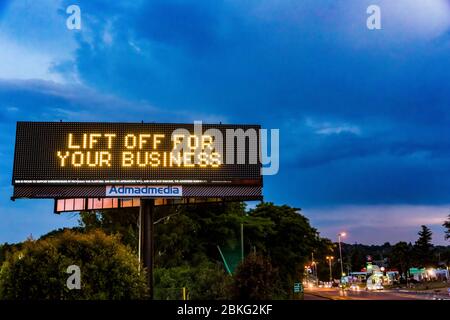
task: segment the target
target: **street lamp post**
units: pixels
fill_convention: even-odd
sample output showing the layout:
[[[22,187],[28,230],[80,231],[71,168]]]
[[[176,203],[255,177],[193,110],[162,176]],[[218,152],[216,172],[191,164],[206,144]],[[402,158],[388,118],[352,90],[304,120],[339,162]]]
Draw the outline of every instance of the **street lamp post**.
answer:
[[[312,251],[311,256],[311,266],[312,276],[316,278],[316,285],[318,285],[318,281],[317,268],[317,264],[314,260],[314,254]]]
[[[344,274],[343,269],[342,251],[341,246],[341,237],[345,237],[346,235],[346,233],[344,232],[340,233],[338,235],[339,250],[340,254],[341,275],[342,276]]]
[[[335,258],[332,256],[327,256],[326,259],[328,260],[329,264],[330,280],[331,283],[332,281],[332,268],[331,261]]]

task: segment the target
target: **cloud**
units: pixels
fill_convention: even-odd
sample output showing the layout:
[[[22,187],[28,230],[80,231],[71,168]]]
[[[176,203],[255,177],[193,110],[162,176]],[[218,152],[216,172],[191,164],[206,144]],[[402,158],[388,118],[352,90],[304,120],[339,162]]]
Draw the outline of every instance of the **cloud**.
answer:
[[[450,204],[437,206],[409,205],[366,205],[354,206],[354,205],[305,209],[303,213],[309,218],[314,225],[318,227],[322,235],[335,240],[336,236],[339,232],[346,231],[348,236],[343,240],[348,243],[356,242],[363,243],[377,243],[407,241],[414,243],[421,225],[426,225],[432,228],[434,233],[433,238],[433,243],[445,245],[443,223],[450,212]]]
[[[20,110],[16,107],[6,107],[6,111],[11,112],[16,112]]]
[[[62,0],[48,0],[37,3],[29,1],[10,1],[4,9],[0,22],[0,63],[0,79],[39,79],[64,83],[65,77],[53,71],[52,66],[56,63],[60,63],[71,58],[77,46],[73,33],[68,32],[65,23],[66,16],[61,14],[62,7]]]
[[[36,51],[32,51],[20,44],[18,44],[11,40],[0,34],[0,46],[2,49],[0,52],[0,78],[7,79],[42,79],[59,82],[62,82],[62,78],[57,74],[53,74],[49,71],[53,62],[53,57],[49,54]]]
[[[316,122],[310,118],[306,118],[306,125],[312,128],[316,134],[325,135],[348,133],[358,135],[362,132],[358,126],[343,123],[318,122]]]
[[[14,115],[15,120],[19,117],[22,119],[35,120],[39,119],[50,121],[93,121],[103,119],[105,121],[112,116],[117,119],[128,120],[136,119],[137,114],[142,114],[162,113],[156,108],[144,101],[129,101],[108,93],[103,93],[82,85],[76,83],[72,84],[63,84],[50,81],[36,80],[0,80],[0,100],[3,105],[12,105],[22,113]],[[8,117],[8,121],[13,120]],[[113,115],[109,114],[114,111]]]
[[[171,0],[141,1],[77,1],[82,11],[83,27],[79,33],[65,29],[65,9],[71,1],[49,0],[40,5],[29,2],[10,2],[3,10],[0,23],[0,43],[4,49],[0,54],[0,108],[0,135],[0,179],[9,181],[13,150],[14,129],[16,120],[81,121],[135,121],[189,122],[196,120],[211,122],[259,123],[268,128],[280,128],[281,166],[279,175],[264,178],[265,199],[300,207],[359,205],[393,205],[402,204],[436,206],[447,204],[450,187],[450,103],[449,9],[446,1],[388,0],[320,1],[312,0],[207,2]],[[382,10],[382,31],[371,31],[366,28],[366,9],[369,4],[379,4]]]

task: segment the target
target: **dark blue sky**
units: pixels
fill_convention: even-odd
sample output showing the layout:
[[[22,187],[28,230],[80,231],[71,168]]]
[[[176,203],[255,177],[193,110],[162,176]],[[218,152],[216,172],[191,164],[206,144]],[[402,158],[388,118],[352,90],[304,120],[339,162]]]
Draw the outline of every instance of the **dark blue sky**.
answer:
[[[341,229],[349,232],[348,242],[377,243],[414,240],[421,224],[427,224],[434,230],[434,243],[444,243],[442,223],[450,211],[450,7],[447,0],[377,0],[191,1],[77,1],[45,0],[37,4],[21,1],[4,1],[0,2],[0,206],[0,241],[21,241],[31,233],[38,236],[56,227],[77,224],[75,216],[53,216],[51,202],[34,200],[9,201],[15,122],[19,120],[122,121],[219,122],[260,123],[266,128],[279,128],[281,140],[281,167],[278,175],[265,178],[265,200],[303,208],[305,214],[324,236],[333,238]],[[82,31],[67,30],[65,8],[70,4],[79,4],[82,15]],[[366,9],[372,3],[381,7],[382,30],[366,29]]]

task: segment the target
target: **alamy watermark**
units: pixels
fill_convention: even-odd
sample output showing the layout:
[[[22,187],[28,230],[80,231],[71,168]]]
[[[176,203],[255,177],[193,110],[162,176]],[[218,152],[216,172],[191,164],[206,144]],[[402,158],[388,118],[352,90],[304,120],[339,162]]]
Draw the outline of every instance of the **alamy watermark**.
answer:
[[[202,121],[195,121],[193,135],[189,130],[182,128],[175,129],[172,133],[171,138],[173,142],[173,147],[172,154],[183,154],[187,156],[182,157],[182,161],[189,162],[189,164],[202,166],[206,159],[217,159],[217,163],[232,164],[262,164],[261,173],[263,175],[274,175],[278,173],[280,164],[279,153],[279,129],[262,129],[248,128],[245,130],[242,128],[228,128],[224,130],[220,130],[216,128],[203,129]],[[223,133],[225,130],[225,137]]]
[[[66,25],[69,30],[81,30],[82,25],[81,14],[81,10],[79,6],[77,5],[71,5],[67,7],[66,12],[69,16],[66,20]]]
[[[75,265],[71,265],[67,268],[66,273],[71,274],[67,279],[66,284],[68,289],[71,290],[75,290],[73,289],[80,290],[81,288],[81,271],[79,266]]]
[[[373,5],[368,6],[366,12],[369,16],[366,21],[366,25],[369,30],[379,30],[382,28],[381,23],[381,10],[380,6],[371,4]]]

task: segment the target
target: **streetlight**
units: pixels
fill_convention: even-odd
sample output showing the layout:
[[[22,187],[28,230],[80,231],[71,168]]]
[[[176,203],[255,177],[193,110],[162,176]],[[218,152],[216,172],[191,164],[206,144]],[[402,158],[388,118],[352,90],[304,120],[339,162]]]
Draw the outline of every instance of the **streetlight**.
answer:
[[[317,277],[316,278],[316,283],[317,287],[319,285],[318,274],[317,266],[318,262],[314,261],[313,260],[311,264],[313,269],[312,270],[313,276]]]
[[[346,233],[344,232],[342,232],[338,234],[338,238],[339,248],[340,256],[341,272],[341,277],[344,274],[343,269],[342,253],[341,244],[341,237],[345,237],[346,235]]]
[[[334,258],[333,256],[327,256],[326,259],[328,260],[329,264],[330,278],[330,282],[332,282],[332,267],[331,263]]]

